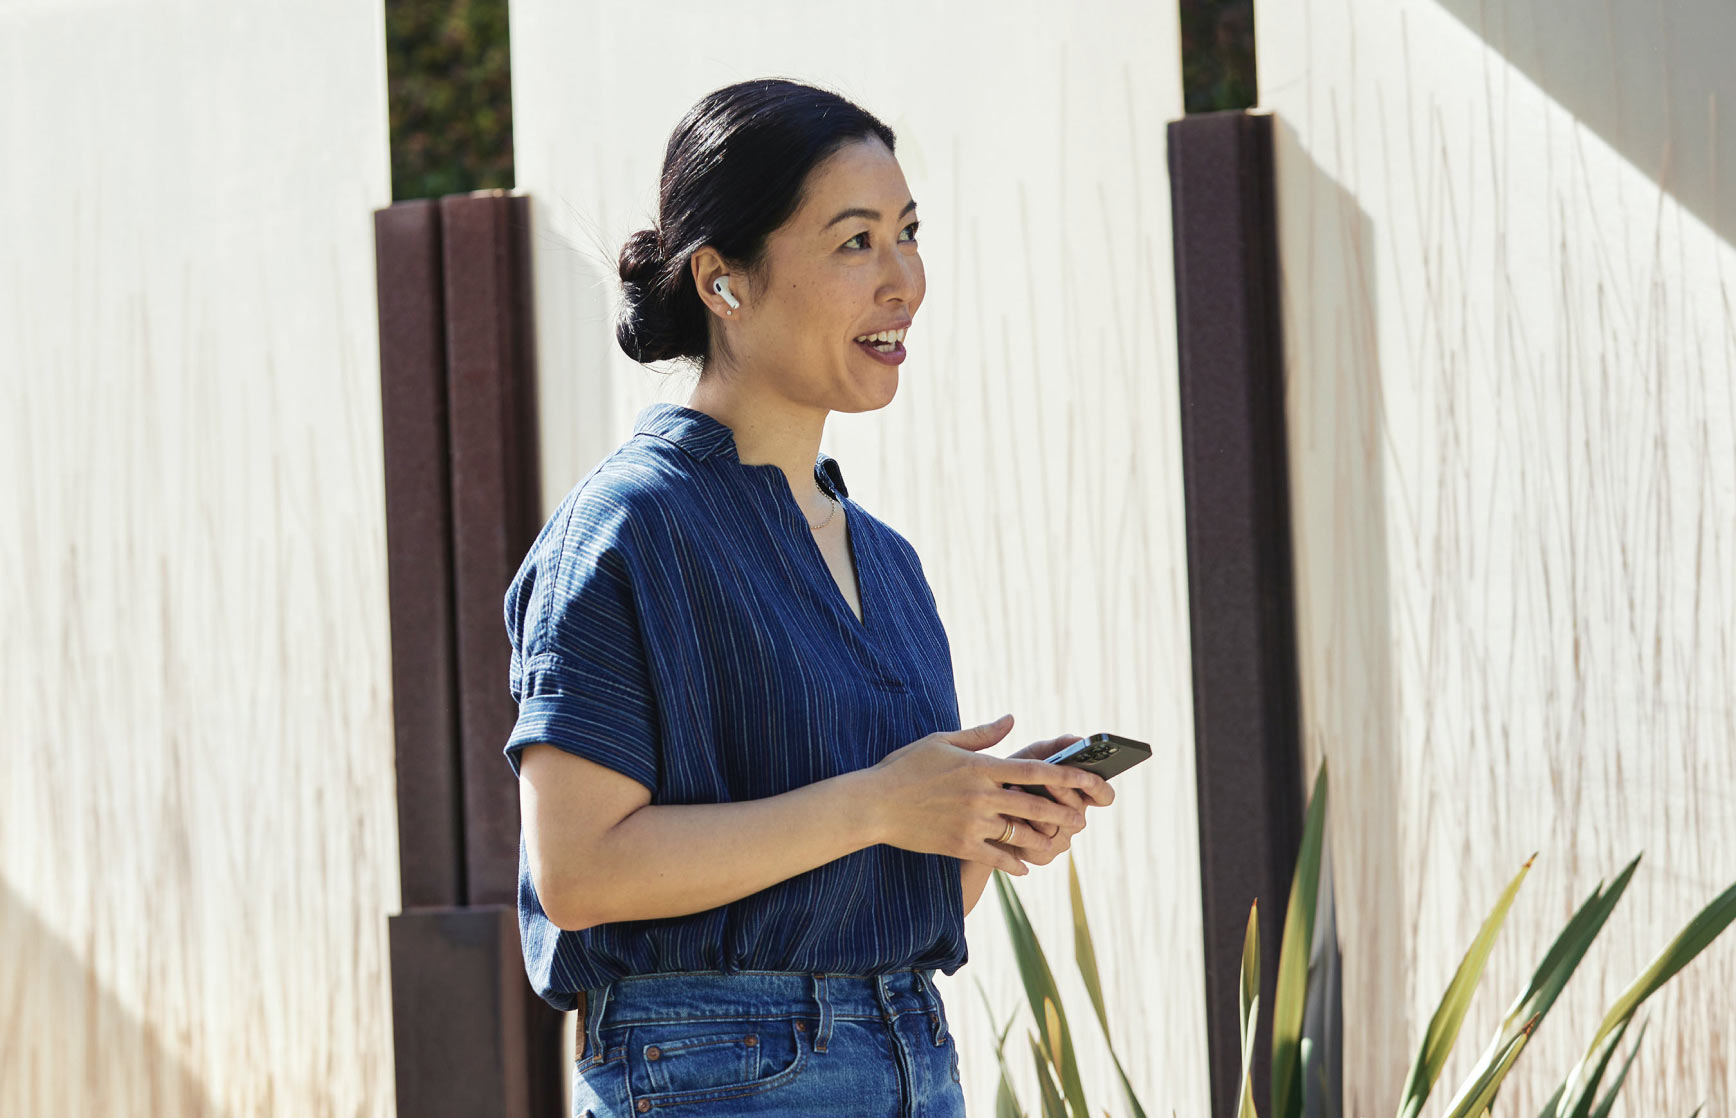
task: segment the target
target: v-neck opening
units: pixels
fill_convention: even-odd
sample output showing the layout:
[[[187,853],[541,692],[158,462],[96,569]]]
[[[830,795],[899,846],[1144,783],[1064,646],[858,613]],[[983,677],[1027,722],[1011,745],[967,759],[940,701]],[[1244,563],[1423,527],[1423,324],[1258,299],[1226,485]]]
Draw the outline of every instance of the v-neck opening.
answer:
[[[826,581],[831,588],[833,600],[849,619],[865,635],[868,629],[868,623],[865,579],[862,575],[854,529],[845,499],[832,495],[838,506],[838,513],[845,517],[844,534],[846,557],[855,586],[858,605],[861,610],[861,617],[852,608],[813,534],[814,530],[807,522],[799,504],[786,485],[782,488],[789,497],[789,501],[807,529],[810,554],[817,560]]]
[[[756,464],[748,468],[766,471],[763,475],[774,485],[787,512],[801,523],[806,534],[808,552],[830,589],[830,598],[865,638],[870,630],[866,586],[858,545],[848,508],[848,498],[838,496],[816,468],[816,480],[838,505],[838,512],[844,516],[846,553],[862,616],[852,609],[818,542],[814,537],[814,529],[778,467],[768,464]]]
[[[823,552],[821,555],[822,564],[837,593],[839,600],[850,617],[865,631],[868,627],[865,585],[856,551],[853,526],[844,500],[834,497],[838,502],[838,507],[845,520],[844,532],[846,556],[850,567],[851,577],[855,585],[857,604],[862,613],[859,618],[844,596],[842,588],[837,586],[837,580],[832,577],[829,565],[825,564]],[[820,551],[816,542],[815,551]]]

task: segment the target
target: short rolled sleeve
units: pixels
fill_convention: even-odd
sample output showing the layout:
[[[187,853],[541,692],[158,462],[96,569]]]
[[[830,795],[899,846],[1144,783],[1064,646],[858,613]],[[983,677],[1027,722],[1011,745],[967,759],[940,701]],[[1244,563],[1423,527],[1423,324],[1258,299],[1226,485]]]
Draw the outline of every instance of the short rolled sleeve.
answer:
[[[608,536],[588,534],[582,516],[577,516],[559,542],[568,544],[552,552],[534,548],[507,594],[507,624],[513,648],[510,686],[520,714],[504,750],[515,775],[519,776],[523,746],[543,742],[621,772],[656,792],[659,785],[660,737],[653,675],[625,556]]]

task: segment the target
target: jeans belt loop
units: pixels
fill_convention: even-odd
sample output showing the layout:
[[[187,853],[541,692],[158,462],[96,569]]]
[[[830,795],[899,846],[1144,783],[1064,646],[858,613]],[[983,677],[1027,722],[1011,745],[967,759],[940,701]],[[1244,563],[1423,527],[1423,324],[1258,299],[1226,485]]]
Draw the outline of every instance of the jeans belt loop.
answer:
[[[929,1014],[933,1028],[933,1041],[936,1046],[943,1046],[945,1042],[945,1029],[943,1024],[940,997],[931,977],[932,971],[917,969],[915,973],[919,984],[925,992],[929,1003]]]
[[[819,1011],[819,1027],[814,1043],[814,1051],[819,1052],[826,1052],[833,1024],[833,1011],[828,994],[826,974],[815,974],[814,979],[816,999]]]
[[[589,1011],[583,1024],[588,1038],[589,1050],[598,1057],[604,1055],[601,1045],[600,1032],[601,1021],[611,987],[606,984],[598,989],[595,1004],[588,1007]],[[581,1000],[581,1005],[586,1004]]]

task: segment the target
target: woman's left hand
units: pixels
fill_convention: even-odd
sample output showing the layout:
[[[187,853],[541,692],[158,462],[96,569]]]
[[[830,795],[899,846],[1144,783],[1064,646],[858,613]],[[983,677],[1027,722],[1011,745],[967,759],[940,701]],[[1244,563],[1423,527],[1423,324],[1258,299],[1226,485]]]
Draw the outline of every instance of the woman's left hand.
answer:
[[[1072,837],[1086,826],[1083,821],[1076,827],[1031,821],[1004,815],[1015,824],[1014,833],[1006,843],[999,844],[1027,863],[1045,865],[1070,848]],[[1032,743],[1008,755],[1009,759],[1045,759],[1061,749],[1083,739],[1080,735],[1066,734],[1054,738]],[[1047,790],[1059,802],[1075,809],[1083,820],[1088,806],[1106,806],[1113,801],[1114,791],[1107,791],[1108,798],[1100,801],[1077,789],[1052,787]]]

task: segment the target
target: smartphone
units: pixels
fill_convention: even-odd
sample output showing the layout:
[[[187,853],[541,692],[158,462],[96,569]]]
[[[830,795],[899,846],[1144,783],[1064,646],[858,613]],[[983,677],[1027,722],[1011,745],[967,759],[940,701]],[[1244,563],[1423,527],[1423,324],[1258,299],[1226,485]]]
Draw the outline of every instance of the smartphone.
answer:
[[[1108,779],[1151,757],[1151,748],[1147,743],[1105,732],[1098,732],[1064,747],[1045,759],[1045,763],[1070,765],[1088,770]],[[1053,800],[1046,785],[1005,785]]]

